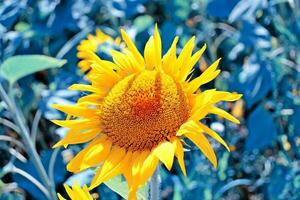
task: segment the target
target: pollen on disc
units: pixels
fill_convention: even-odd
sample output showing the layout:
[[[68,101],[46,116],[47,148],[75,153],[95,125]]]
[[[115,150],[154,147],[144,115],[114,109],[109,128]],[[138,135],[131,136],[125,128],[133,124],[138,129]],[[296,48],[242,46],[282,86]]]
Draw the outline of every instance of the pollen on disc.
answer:
[[[171,76],[155,71],[145,71],[143,72],[129,76],[116,84],[105,98],[102,107],[101,121],[105,132],[115,145],[131,150],[142,150],[151,149],[160,143],[175,135],[180,126],[189,118],[189,108],[187,100],[179,84],[175,82]]]

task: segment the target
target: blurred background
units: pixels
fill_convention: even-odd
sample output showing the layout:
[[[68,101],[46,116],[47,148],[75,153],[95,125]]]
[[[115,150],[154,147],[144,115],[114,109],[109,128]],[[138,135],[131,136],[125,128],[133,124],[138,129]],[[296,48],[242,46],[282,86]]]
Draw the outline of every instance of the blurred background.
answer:
[[[236,91],[244,95],[242,100],[234,103],[220,105],[241,120],[241,125],[235,125],[227,121],[211,116],[204,121],[225,139],[232,149],[230,153],[216,142],[211,140],[219,160],[219,167],[215,170],[201,153],[192,147],[185,155],[188,177],[183,177],[176,162],[170,174],[166,169],[161,168],[161,199],[181,200],[198,199],[249,199],[253,200],[266,199],[300,199],[300,23],[300,0],[154,0],[52,0],[0,0],[0,63],[15,55],[40,54],[67,60],[66,64],[60,68],[44,70],[19,79],[11,89],[15,95],[16,104],[23,113],[27,125],[30,129],[30,137],[49,176],[53,181],[58,192],[65,194],[63,183],[72,184],[76,179],[80,184],[89,183],[92,172],[88,171],[74,176],[65,170],[65,164],[83,147],[78,145],[71,146],[67,149],[52,150],[51,146],[65,134],[66,130],[51,123],[50,119],[64,119],[64,115],[49,106],[54,103],[65,103],[74,102],[82,93],[66,90],[72,83],[85,82],[84,76],[77,66],[76,48],[80,41],[86,38],[89,33],[94,34],[97,28],[114,38],[120,36],[119,28],[124,27],[135,41],[141,52],[156,22],[159,26],[163,44],[163,51],[166,52],[175,36],[180,36],[180,49],[190,37],[195,35],[198,49],[205,43],[209,46],[202,59],[195,67],[195,73],[200,73],[217,58],[222,57],[220,68],[223,72],[216,80],[200,89],[216,88],[220,90]],[[14,123],[12,113],[2,99],[0,106],[0,199],[40,200],[47,198],[34,181],[40,179],[24,147],[18,128]],[[122,198],[111,190],[117,185],[111,182],[102,185],[94,191],[104,200],[116,200]],[[110,58],[108,52],[113,46],[97,49],[98,56]],[[1,78],[1,83],[6,90],[9,86],[7,81]]]

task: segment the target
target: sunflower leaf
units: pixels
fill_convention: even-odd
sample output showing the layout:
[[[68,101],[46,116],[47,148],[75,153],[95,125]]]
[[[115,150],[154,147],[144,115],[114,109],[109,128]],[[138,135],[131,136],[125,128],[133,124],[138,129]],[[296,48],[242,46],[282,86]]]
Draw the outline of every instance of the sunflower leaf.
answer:
[[[39,71],[45,70],[51,68],[55,68],[63,66],[66,62],[66,60],[62,60],[42,55],[19,55],[17,56],[13,56],[7,59],[1,64],[0,71],[0,76],[1,76],[8,81],[11,85],[21,78]]]
[[[127,182],[123,180],[124,179],[120,176],[117,176],[113,178],[103,183],[113,191],[120,195],[122,198],[127,199],[128,199],[128,194],[129,192]],[[148,198],[148,194],[149,188],[148,184],[147,184],[138,190],[137,196],[139,200],[147,200]]]

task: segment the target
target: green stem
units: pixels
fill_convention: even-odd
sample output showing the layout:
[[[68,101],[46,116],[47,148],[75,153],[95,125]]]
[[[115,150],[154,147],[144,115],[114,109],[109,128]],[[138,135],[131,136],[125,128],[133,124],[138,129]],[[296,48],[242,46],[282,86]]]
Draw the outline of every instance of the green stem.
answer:
[[[57,200],[56,195],[54,187],[49,180],[47,174],[38,154],[32,141],[30,137],[30,134],[28,128],[25,123],[23,119],[24,119],[23,113],[21,113],[16,105],[14,100],[13,97],[9,97],[6,93],[0,82],[0,96],[5,103],[7,104],[8,108],[12,114],[12,118],[13,118],[15,124],[19,127],[20,131],[21,132],[19,132],[23,140],[30,158],[38,173],[44,185],[48,190],[49,194],[49,199],[53,200]]]
[[[154,173],[151,178],[150,183],[150,200],[159,200],[160,196],[160,182],[159,169],[159,165],[158,165]]]

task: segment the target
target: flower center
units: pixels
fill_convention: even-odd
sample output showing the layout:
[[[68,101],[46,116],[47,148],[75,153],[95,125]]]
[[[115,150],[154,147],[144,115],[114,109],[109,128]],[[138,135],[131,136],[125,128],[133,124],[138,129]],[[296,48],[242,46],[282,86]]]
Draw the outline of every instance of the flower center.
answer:
[[[180,84],[176,83],[171,76],[155,71],[146,71],[126,77],[116,84],[105,98],[102,107],[101,121],[105,132],[111,139],[114,144],[127,149],[134,150],[150,150],[161,142],[167,140],[176,135],[177,131],[180,127],[189,117],[189,109],[187,99],[184,95]]]

